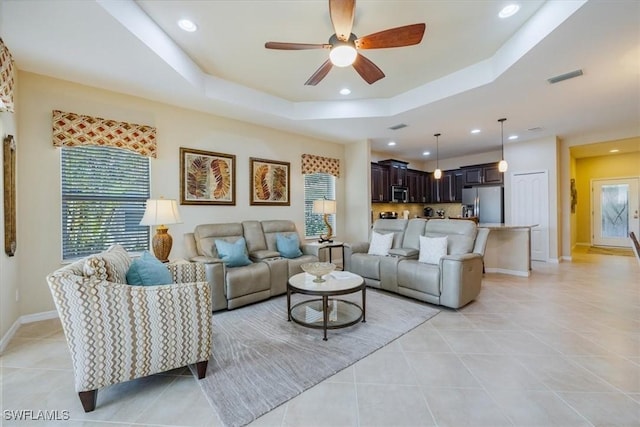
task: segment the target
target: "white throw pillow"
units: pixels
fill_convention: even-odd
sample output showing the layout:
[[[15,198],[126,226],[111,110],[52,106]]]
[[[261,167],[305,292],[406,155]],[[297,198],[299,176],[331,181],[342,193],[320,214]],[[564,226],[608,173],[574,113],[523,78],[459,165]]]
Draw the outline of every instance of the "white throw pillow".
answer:
[[[440,258],[443,256],[447,255],[447,245],[448,241],[447,236],[441,237],[436,237],[432,238],[423,236],[419,236],[420,249],[419,254],[419,262],[433,264],[439,264]]]
[[[369,248],[368,253],[370,255],[376,255],[387,256],[392,245],[393,241],[394,233],[382,234],[373,231]]]

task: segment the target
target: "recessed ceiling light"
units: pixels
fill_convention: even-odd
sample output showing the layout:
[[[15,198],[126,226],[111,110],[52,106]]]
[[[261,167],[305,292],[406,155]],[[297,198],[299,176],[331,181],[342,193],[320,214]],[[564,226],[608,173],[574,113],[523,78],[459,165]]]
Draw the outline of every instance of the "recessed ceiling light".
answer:
[[[514,140],[518,139],[518,135],[511,135],[507,138],[510,140]]]
[[[351,92],[351,90],[347,88],[342,88],[339,93],[342,95],[349,95]]]
[[[469,133],[474,134],[476,134],[481,132],[481,130],[479,129],[474,129]]]
[[[516,4],[510,4],[506,6],[499,12],[498,16],[501,18],[507,18],[514,15],[515,14],[519,11],[520,6]]]
[[[430,154],[430,152],[429,151],[425,151],[421,154],[424,156],[429,156]]]
[[[608,151],[611,153],[615,153],[619,152],[619,149],[613,149]]]
[[[391,146],[395,146],[396,144],[396,142],[395,141],[391,141],[386,145]]]
[[[188,19],[180,19],[178,22],[178,26],[185,31],[190,32],[195,32],[197,29],[197,25],[192,21]]]

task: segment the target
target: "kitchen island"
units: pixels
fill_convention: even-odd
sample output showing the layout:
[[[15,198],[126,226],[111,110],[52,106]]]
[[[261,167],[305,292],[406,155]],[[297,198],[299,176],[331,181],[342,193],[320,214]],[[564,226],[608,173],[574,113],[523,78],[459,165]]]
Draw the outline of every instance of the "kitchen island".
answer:
[[[478,228],[488,228],[490,232],[487,240],[487,244],[484,257],[484,262],[485,272],[490,273],[500,273],[525,277],[531,276],[531,256],[530,251],[531,229],[537,225],[512,225],[479,223]]]

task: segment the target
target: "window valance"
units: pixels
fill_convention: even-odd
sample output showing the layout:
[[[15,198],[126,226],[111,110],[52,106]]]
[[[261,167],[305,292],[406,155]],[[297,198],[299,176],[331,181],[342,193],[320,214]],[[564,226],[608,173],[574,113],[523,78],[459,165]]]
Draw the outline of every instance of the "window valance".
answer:
[[[156,127],[141,125],[66,112],[53,110],[53,145],[59,147],[69,147],[87,145],[105,146],[126,149],[148,157],[156,158],[157,147],[156,136]]]
[[[0,37],[0,111],[5,112],[14,112],[14,62],[11,54]]]
[[[340,164],[339,159],[331,158],[308,154],[302,154],[302,174],[325,173],[330,174],[338,178],[340,177]]]

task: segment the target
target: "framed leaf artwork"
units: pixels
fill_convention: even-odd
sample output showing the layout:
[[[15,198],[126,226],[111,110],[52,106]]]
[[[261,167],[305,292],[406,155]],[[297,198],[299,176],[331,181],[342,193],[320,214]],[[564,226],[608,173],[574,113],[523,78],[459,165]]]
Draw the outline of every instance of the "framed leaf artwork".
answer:
[[[215,205],[235,205],[235,155],[197,150],[180,147],[181,204],[186,205],[192,204]]]
[[[277,161],[254,158],[250,158],[250,205],[290,206],[290,163]]]

